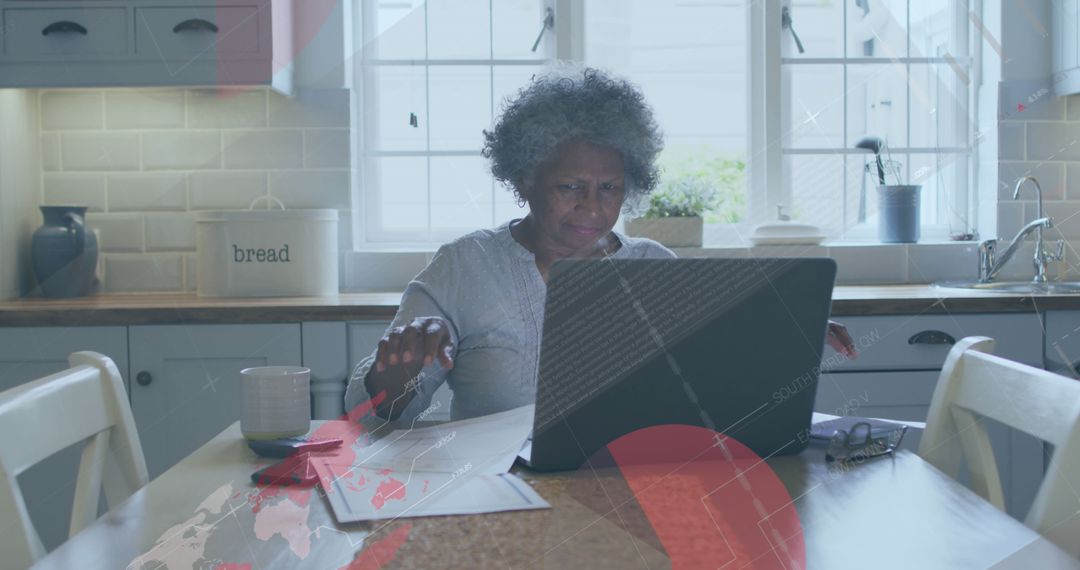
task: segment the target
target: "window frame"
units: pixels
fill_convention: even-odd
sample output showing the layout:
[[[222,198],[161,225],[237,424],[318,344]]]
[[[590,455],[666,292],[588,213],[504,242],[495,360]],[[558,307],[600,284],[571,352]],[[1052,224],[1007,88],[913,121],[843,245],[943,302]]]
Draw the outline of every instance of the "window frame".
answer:
[[[706,224],[706,236],[723,236],[720,241],[706,240],[705,247],[745,247],[752,226],[774,218],[777,205],[791,203],[790,189],[785,185],[784,156],[808,153],[803,149],[787,154],[782,147],[784,93],[782,87],[785,58],[780,54],[784,31],[781,26],[782,10],[791,0],[776,2],[747,0],[748,50],[748,95],[746,169],[746,218],[738,224]],[[439,241],[393,241],[369,239],[369,205],[380,197],[378,193],[367,188],[365,159],[369,156],[363,122],[367,102],[364,97],[365,57],[362,50],[367,6],[377,0],[348,0],[351,7],[349,39],[355,47],[350,84],[352,88],[351,177],[353,251],[434,251]],[[981,46],[974,33],[969,33],[971,82],[968,86],[967,186],[962,193],[970,227],[977,227],[978,104]],[[585,0],[545,0],[555,11],[555,37],[554,60],[584,61]],[[826,242],[876,242],[876,235],[864,228],[840,239],[831,235]],[[943,232],[923,226],[923,241],[935,241],[946,237]],[[969,9],[976,14],[982,14],[982,0],[969,0]],[[446,152],[426,150],[395,153],[438,155]],[[549,59],[529,60],[530,65],[549,63]],[[912,150],[906,147],[893,151],[902,152]],[[471,64],[484,65],[482,59]],[[910,132],[910,107],[907,121]],[[894,60],[883,58],[889,64]]]

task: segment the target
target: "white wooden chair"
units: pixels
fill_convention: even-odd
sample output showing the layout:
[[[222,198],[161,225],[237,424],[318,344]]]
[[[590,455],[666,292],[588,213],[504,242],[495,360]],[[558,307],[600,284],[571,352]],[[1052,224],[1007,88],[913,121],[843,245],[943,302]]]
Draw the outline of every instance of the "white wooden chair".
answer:
[[[77,477],[69,536],[73,535],[96,519],[102,486],[110,507],[122,501],[148,482],[146,465],[120,374],[112,359],[94,352],[76,352],[69,356],[69,369],[0,393],[0,540],[1,566],[8,568],[25,568],[44,555],[45,550],[28,514],[27,508],[16,478],[22,472],[53,454],[80,441],[88,440],[82,456]]]
[[[1004,497],[990,442],[980,417],[990,418],[1039,438],[1056,446],[1052,460],[1025,521],[1027,525],[1075,556],[1080,554],[1080,382],[1043,370],[992,355],[994,340],[986,337],[967,337],[956,343],[947,357],[934,394],[918,454],[939,469],[954,478],[958,475],[962,459],[966,459],[972,490],[1004,511]]]

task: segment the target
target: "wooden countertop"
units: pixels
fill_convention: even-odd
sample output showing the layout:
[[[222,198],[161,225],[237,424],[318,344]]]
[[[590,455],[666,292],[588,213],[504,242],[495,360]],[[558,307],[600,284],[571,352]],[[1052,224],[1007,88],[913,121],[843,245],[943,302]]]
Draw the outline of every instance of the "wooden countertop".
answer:
[[[0,302],[0,326],[79,326],[102,325],[267,323],[279,322],[388,320],[393,317],[401,298],[401,292],[374,292],[370,293],[346,293],[329,297],[235,299],[216,299],[200,298],[191,293],[102,295],[73,299],[27,298]],[[879,286],[839,286],[835,288],[832,314],[837,317],[859,315],[1023,312],[1080,308],[1080,295],[1027,295],[938,289],[925,285],[883,285]]]

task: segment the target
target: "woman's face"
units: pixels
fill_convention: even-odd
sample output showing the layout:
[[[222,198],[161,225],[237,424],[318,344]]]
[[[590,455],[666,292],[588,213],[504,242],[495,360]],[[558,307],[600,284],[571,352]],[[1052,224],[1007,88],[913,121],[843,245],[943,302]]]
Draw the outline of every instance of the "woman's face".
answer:
[[[530,207],[530,215],[535,223],[537,245],[551,254],[560,257],[593,250],[598,242],[607,236],[617,221],[625,196],[624,165],[621,153],[611,147],[599,146],[583,140],[574,140],[560,145],[549,159],[538,167],[534,186],[526,189],[525,195]]]

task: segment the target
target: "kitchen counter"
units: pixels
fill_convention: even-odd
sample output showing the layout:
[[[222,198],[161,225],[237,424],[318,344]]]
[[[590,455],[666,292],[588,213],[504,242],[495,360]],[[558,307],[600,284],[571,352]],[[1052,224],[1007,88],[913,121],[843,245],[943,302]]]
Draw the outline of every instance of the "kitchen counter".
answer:
[[[52,299],[30,298],[0,302],[0,326],[63,326],[98,325],[260,323],[318,321],[390,320],[393,316],[401,299],[401,292],[375,292],[371,293],[346,293],[329,297],[240,299],[216,299],[200,298],[191,293],[102,295],[75,299]],[[834,289],[833,316],[910,314],[1032,312],[1048,310],[1080,309],[1080,295],[1027,295],[938,289],[925,285],[886,285],[880,286],[839,286]]]

